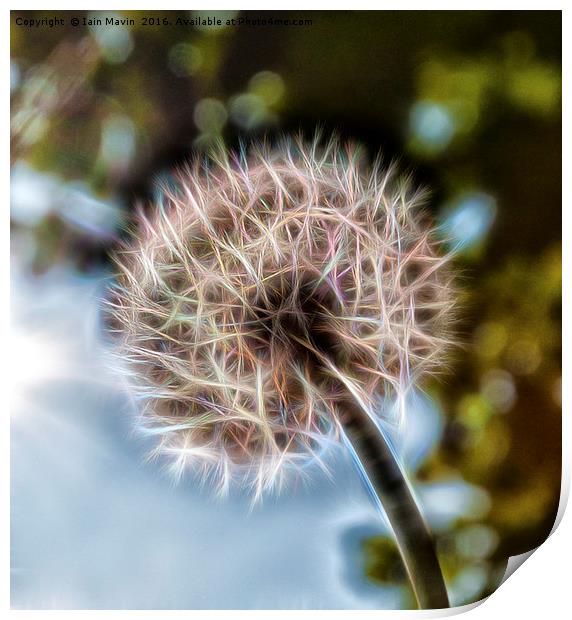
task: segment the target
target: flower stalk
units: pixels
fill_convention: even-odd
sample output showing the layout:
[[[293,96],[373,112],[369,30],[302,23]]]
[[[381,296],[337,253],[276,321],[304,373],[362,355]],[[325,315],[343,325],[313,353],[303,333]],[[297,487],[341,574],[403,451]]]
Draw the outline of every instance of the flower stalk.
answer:
[[[423,518],[406,476],[382,431],[372,419],[350,400],[342,405],[340,418],[341,424],[372,491],[377,497],[392,530],[404,565],[420,609],[434,609],[450,607],[445,584],[435,549],[433,538]]]

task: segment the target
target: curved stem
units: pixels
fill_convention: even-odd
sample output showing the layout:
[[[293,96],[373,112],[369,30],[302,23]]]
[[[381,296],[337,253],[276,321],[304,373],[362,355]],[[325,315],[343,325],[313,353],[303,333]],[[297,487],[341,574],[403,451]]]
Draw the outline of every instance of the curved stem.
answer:
[[[399,550],[420,608],[424,609],[449,608],[448,595],[436,553],[433,539],[418,507],[406,477],[385,437],[372,419],[353,400],[340,402],[340,420],[345,433],[355,452],[372,488],[378,497],[394,533]]]
[[[431,534],[424,520],[406,476],[382,431],[368,413],[367,407],[352,384],[337,367],[334,361],[335,355],[327,355],[310,335],[305,342],[291,333],[291,337],[303,346],[305,351],[313,357],[317,367],[324,370],[337,393],[338,419],[356,457],[362,474],[366,477],[370,488],[374,493],[387,517],[394,534],[399,551],[419,606],[423,609],[449,608],[448,595]]]

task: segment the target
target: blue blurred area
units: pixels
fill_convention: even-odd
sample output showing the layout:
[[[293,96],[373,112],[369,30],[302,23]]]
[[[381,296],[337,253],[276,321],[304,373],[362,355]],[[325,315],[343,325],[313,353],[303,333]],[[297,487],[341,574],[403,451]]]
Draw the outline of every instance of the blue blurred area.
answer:
[[[495,220],[497,209],[495,198],[483,192],[474,192],[465,194],[445,207],[442,219],[442,229],[450,245],[458,252],[466,252],[482,244],[485,240]]]
[[[455,122],[447,108],[443,105],[438,103],[427,101],[419,101],[412,106],[410,114],[410,130],[414,138],[426,149],[431,152],[438,152],[444,149],[450,142],[455,132]]]

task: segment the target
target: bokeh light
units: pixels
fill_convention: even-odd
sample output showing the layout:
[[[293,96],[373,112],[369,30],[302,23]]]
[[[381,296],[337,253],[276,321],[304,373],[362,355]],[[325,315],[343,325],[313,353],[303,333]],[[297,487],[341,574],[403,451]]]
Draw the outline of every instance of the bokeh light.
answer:
[[[87,17],[93,24],[89,26],[106,62],[114,64],[120,64],[125,62],[133,50],[134,43],[128,26],[120,24],[110,27],[105,25],[107,19],[122,21],[122,15],[116,12],[109,12],[103,13],[98,11],[90,13]],[[102,20],[104,24],[99,24],[97,20]]]

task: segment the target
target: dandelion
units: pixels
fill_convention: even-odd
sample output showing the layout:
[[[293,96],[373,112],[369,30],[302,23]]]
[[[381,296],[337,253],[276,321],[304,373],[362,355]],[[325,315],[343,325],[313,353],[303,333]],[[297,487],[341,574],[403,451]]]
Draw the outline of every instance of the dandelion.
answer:
[[[109,302],[111,323],[118,336],[117,350],[131,387],[143,402],[139,428],[158,437],[156,453],[170,455],[173,471],[179,476],[189,466],[216,480],[222,493],[234,482],[251,486],[255,499],[270,489],[280,489],[287,473],[319,461],[328,442],[346,442],[365,480],[388,517],[421,607],[447,607],[447,595],[431,539],[405,476],[380,427],[380,403],[387,398],[403,404],[407,390],[425,376],[441,372],[450,346],[453,300],[450,268],[422,209],[424,194],[379,161],[369,166],[358,148],[333,139],[325,146],[315,141],[285,140],[275,149],[262,144],[233,155],[221,150],[207,161],[196,159],[161,187],[159,199],[149,215],[140,208],[133,237],[114,256],[118,271],[114,293]]]

